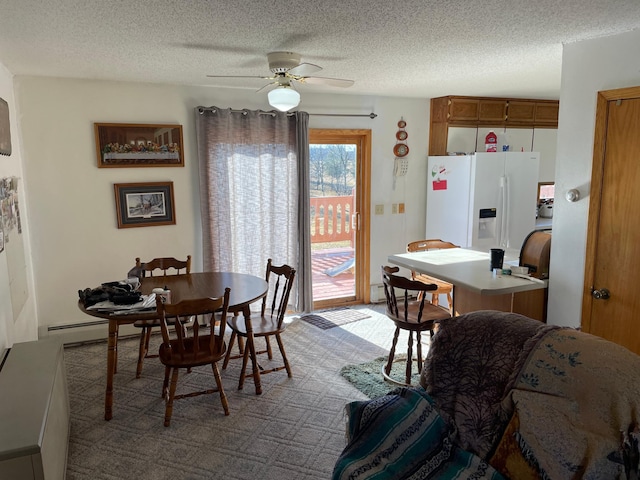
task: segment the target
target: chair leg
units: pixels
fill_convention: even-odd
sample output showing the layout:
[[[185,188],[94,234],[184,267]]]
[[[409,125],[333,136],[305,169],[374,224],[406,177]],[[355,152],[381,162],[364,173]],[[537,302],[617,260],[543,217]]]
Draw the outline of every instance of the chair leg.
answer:
[[[422,370],[422,366],[423,364],[422,357],[421,334],[421,333],[422,332],[418,331],[416,333],[417,353],[417,357],[418,372],[419,374]]]
[[[139,354],[138,359],[136,371],[136,378],[140,378],[143,366],[143,362],[148,352],[150,337],[150,328],[143,327],[140,336]]]
[[[223,371],[227,367],[229,360],[230,359],[233,346],[237,337],[236,331],[232,331],[227,350],[223,363],[222,367]],[[238,337],[238,343],[240,343],[239,339]]]
[[[452,297],[451,293],[447,293],[447,299],[450,313],[453,317],[453,304]]]
[[[242,390],[243,388],[244,382],[246,375],[246,370],[248,363],[248,358],[250,353],[249,348],[245,348],[244,351],[242,358],[243,358],[242,366],[240,376],[238,388],[238,390]]]
[[[439,304],[439,294],[433,293],[431,303],[436,306],[440,305]]]
[[[290,379],[292,376],[290,365],[287,358],[282,340],[280,335],[279,333],[275,335],[279,348],[281,354],[284,361],[285,368]]]
[[[173,368],[170,387],[169,392],[169,397],[166,403],[165,417],[164,422],[164,427],[169,427],[172,414],[173,405],[177,384],[179,373],[179,368]]]
[[[271,346],[270,341],[270,336],[265,336],[266,348],[266,352],[268,356],[268,359],[271,360],[273,359],[273,355]]]
[[[216,362],[212,363],[212,368],[214,376],[218,389],[220,396],[221,402],[226,416],[230,415],[229,414],[229,410],[227,398],[224,391],[220,374]]]
[[[413,343],[413,331],[409,331],[408,342],[407,354],[406,371],[405,384],[410,385],[411,383],[412,365]]]
[[[393,339],[392,344],[385,369],[385,374],[390,375],[392,365],[395,354],[395,350],[399,335],[400,331],[400,327],[396,327],[396,328]]]
[[[161,397],[167,399],[168,389],[169,385],[170,367],[166,366],[165,367],[165,375],[164,377],[162,390]]]

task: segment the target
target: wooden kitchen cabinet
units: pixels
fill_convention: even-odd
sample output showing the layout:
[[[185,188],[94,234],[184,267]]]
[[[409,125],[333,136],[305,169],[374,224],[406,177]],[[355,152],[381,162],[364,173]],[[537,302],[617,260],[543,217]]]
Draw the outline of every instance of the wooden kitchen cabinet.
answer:
[[[459,121],[463,122],[468,121],[477,121],[479,117],[479,99],[474,99],[459,97],[461,98],[452,98],[448,104],[446,118],[447,116],[448,121]]]
[[[557,128],[559,102],[554,100],[517,99],[486,97],[446,96],[431,99],[430,129],[429,136],[429,155],[446,155],[448,151],[456,151],[448,148],[449,127],[492,127],[498,129],[499,127],[530,128],[538,127]]]
[[[518,101],[514,100],[509,102],[509,105],[507,121],[508,124],[518,123],[530,126],[535,123],[536,102],[530,101]]]
[[[536,102],[535,118],[535,122],[536,126],[541,126],[548,125],[557,127],[558,122],[559,102],[553,101],[542,102],[542,101]]]
[[[483,124],[487,122],[491,123],[496,122],[504,122],[507,114],[507,101],[503,100],[488,100],[484,99],[479,101],[480,108],[479,115],[479,123]]]
[[[558,101],[530,101],[510,100],[508,106],[507,124],[520,124],[528,126],[557,126],[559,105]]]
[[[476,123],[495,122],[504,122],[506,118],[507,102],[506,100],[481,99],[465,97],[452,97],[449,101],[447,118],[449,122],[472,122]]]

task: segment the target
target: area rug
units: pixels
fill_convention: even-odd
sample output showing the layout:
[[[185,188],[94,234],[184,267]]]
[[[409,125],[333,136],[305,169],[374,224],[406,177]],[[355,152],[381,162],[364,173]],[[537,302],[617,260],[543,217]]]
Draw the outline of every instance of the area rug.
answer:
[[[324,330],[340,326],[371,317],[368,313],[349,308],[341,308],[317,313],[306,314],[300,317],[300,319]]]
[[[357,365],[348,365],[342,368],[340,374],[354,386],[359,390],[370,398],[374,398],[385,395],[390,391],[398,387],[398,385],[385,381],[381,373],[383,365],[387,362],[387,357],[379,357],[372,361]],[[404,379],[406,366],[405,360],[406,356],[396,356],[391,371],[391,377],[400,380]],[[417,362],[415,358],[412,367],[412,386],[418,386],[420,375],[418,369]]]

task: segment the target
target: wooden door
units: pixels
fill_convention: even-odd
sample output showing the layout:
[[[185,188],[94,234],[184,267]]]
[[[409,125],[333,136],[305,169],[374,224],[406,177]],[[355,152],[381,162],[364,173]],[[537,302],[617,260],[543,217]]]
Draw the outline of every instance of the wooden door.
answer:
[[[587,243],[582,325],[584,330],[624,346],[640,355],[640,297],[636,280],[640,271],[640,226],[638,211],[640,204],[640,100],[640,87],[599,92],[596,119],[593,168],[591,186],[589,224],[587,234]]]

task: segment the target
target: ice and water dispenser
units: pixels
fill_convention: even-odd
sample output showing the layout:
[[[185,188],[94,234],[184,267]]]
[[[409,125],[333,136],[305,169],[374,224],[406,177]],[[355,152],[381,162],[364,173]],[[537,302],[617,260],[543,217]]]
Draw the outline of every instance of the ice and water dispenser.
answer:
[[[479,210],[478,229],[478,240],[490,239],[494,239],[497,241],[497,208],[486,208]]]

